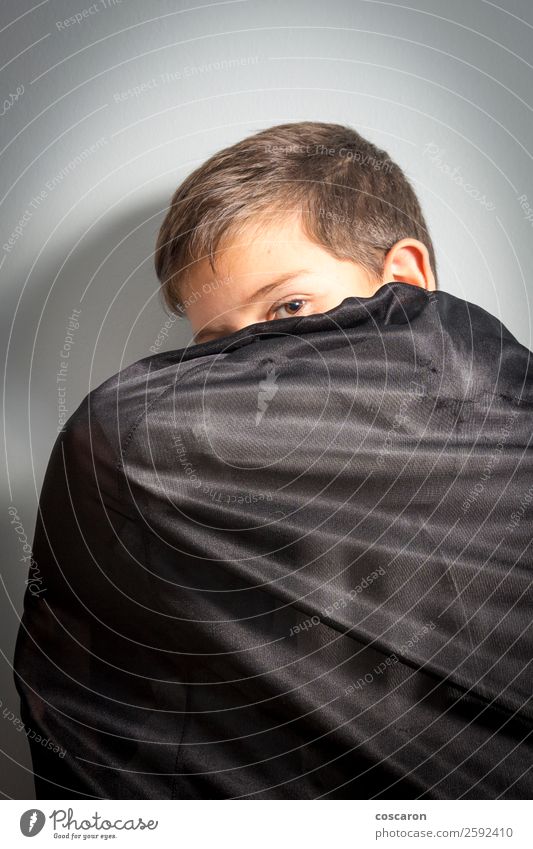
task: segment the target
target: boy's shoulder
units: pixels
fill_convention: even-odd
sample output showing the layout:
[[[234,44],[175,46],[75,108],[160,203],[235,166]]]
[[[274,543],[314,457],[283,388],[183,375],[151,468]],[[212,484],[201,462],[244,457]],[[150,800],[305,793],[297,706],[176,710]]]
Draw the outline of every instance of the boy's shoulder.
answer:
[[[118,458],[139,423],[156,404],[173,391],[189,371],[203,367],[205,357],[189,358],[185,349],[162,352],[144,357],[126,366],[106,379],[87,393],[67,420],[60,435],[67,447],[70,441],[79,447],[90,444],[92,454],[102,435]]]
[[[501,321],[483,308],[443,290],[432,292],[397,281],[383,285],[371,298],[349,297],[327,312],[251,324],[234,333],[208,342],[146,356],[118,371],[88,393],[67,422],[66,428],[86,429],[91,420],[100,428],[118,453],[122,452],[143,419],[164,407],[164,414],[179,424],[194,406],[207,404],[209,387],[220,381],[251,392],[265,379],[265,364],[274,363],[277,372],[290,369],[296,382],[313,378],[313,369],[331,368],[331,377],[354,370],[360,386],[373,383],[393,386],[407,380],[411,368],[425,368],[431,380],[431,391],[434,396],[467,400],[472,394],[517,397],[533,403],[533,359],[530,351],[518,342]]]

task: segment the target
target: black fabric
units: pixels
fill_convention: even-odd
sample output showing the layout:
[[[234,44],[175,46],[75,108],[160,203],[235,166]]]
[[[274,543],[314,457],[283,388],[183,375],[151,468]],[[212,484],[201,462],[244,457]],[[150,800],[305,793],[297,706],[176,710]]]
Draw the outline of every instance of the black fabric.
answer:
[[[33,552],[42,580],[39,596],[27,591],[15,658],[15,677],[26,725],[65,749],[64,757],[30,739],[38,798],[390,798],[532,798],[532,674],[533,368],[529,353],[493,315],[450,294],[392,281],[370,298],[350,297],[326,313],[255,324],[223,338],[141,359],[88,393],[54,444],[42,489]]]

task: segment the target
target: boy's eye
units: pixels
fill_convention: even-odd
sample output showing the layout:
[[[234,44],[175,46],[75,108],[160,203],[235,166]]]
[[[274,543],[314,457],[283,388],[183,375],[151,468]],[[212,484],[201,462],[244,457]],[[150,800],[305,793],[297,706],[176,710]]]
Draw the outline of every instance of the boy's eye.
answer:
[[[272,309],[273,312],[278,318],[289,317],[296,314],[301,308],[304,303],[305,305],[305,300],[298,299],[287,301],[282,303]],[[287,310],[287,313],[284,315],[279,313],[280,310]]]

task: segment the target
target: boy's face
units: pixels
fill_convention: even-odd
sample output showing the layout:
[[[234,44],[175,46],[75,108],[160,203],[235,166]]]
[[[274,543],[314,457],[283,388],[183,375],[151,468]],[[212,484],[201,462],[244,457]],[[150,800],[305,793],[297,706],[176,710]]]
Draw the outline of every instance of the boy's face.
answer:
[[[309,240],[303,232],[297,219],[288,218],[286,222],[267,225],[256,232],[248,230],[218,250],[216,256],[216,276],[212,271],[208,259],[202,259],[191,266],[187,280],[183,283],[180,294],[193,329],[195,343],[230,334],[246,326],[258,322],[328,311],[350,296],[371,297],[383,283],[372,280],[365,270],[352,260],[338,260],[317,244]]]

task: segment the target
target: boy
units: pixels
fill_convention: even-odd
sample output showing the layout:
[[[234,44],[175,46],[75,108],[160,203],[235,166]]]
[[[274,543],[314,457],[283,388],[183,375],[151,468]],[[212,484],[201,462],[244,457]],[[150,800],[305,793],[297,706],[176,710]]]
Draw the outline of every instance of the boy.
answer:
[[[384,283],[397,280],[431,290],[437,289],[435,253],[418,200],[400,168],[384,153],[351,129],[340,125],[306,122],[270,128],[217,153],[190,175],[175,192],[157,241],[155,264],[168,306],[189,318],[198,342],[230,333],[258,321],[327,311],[349,296],[369,297]]]
[[[435,256],[416,197],[400,170],[388,157],[348,128],[310,122],[271,128],[217,154],[187,179],[174,196],[157,243],[156,266],[168,305],[189,317],[199,344],[141,359],[88,393],[56,441],[43,484],[33,553],[46,589],[38,598],[27,592],[14,662],[22,719],[66,751],[62,759],[31,743],[38,798],[530,798],[533,718],[531,707],[531,515],[533,370],[529,353],[492,315],[437,288]]]

